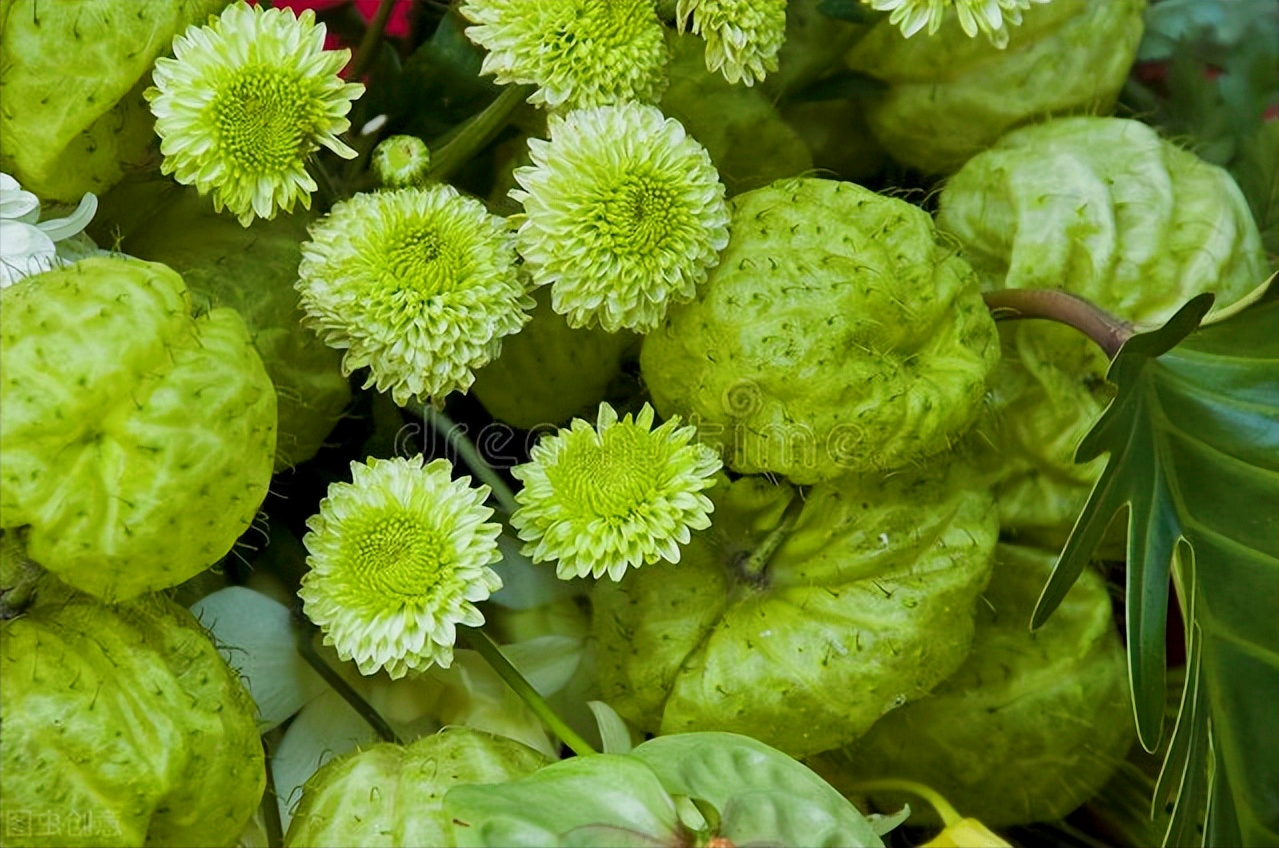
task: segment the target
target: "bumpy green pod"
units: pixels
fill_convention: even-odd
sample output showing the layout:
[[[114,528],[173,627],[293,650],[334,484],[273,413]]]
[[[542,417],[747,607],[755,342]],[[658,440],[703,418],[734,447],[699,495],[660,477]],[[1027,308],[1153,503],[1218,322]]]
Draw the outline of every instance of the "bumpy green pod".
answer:
[[[0,115],[0,169],[12,175],[27,189],[46,199],[73,203],[85,192],[101,193],[120,180],[126,169],[145,164],[154,139],[154,120],[142,95],[156,58],[169,52],[173,37],[224,8],[230,0],[75,0],[69,3],[40,0],[6,0],[0,7],[0,85],[5,93]]]
[[[1060,819],[1100,790],[1126,755],[1135,738],[1125,660],[1105,582],[1096,572],[1086,571],[1050,621],[1033,634],[1029,629],[1030,616],[1056,557],[1052,552],[1002,545],[996,551],[996,567],[977,614],[976,637],[968,661],[928,697],[883,717],[861,740],[846,749],[817,757],[809,764],[840,788],[849,789],[858,782],[891,777],[920,782],[938,791],[958,809],[994,828]],[[905,797],[887,793],[873,796],[881,809],[898,810]],[[920,824],[931,824],[927,810],[918,813]]]
[[[1048,115],[1110,112],[1132,65],[1143,31],[1144,0],[1055,0],[1025,10],[1022,24],[1010,27],[1007,49],[997,49],[985,38],[971,38],[952,20],[935,35],[917,34],[909,39],[885,19],[847,54],[851,68],[886,81],[890,89],[871,103],[870,125],[886,150],[901,163],[928,173],[951,173],[1011,128]]]
[[[0,805],[6,846],[231,846],[258,805],[265,785],[263,751],[256,727],[254,703],[236,674],[228,668],[192,615],[162,596],[151,595],[113,606],[44,585],[37,604],[20,617],[0,624]]]
[[[674,58],[668,69],[670,84],[659,105],[666,114],[678,120],[709,153],[730,196],[766,185],[776,179],[795,176],[812,169],[812,160],[804,140],[782,120],[770,98],[757,88],[731,84],[719,73],[707,71],[704,57],[705,41],[689,34],[672,37]]]
[[[542,287],[531,293],[537,304],[528,323],[519,332],[504,339],[500,356],[477,371],[471,391],[497,420],[525,429],[562,423],[577,415],[593,412],[601,401],[610,398],[613,387],[624,383],[623,364],[629,358],[633,360],[638,348],[638,336],[628,331],[609,333],[598,327],[577,329],[569,327],[566,319],[551,308],[549,287]]]
[[[698,730],[721,730],[745,734],[795,756],[809,755],[856,739],[884,714],[922,696],[957,669],[967,655],[973,631],[974,604],[989,575],[997,531],[993,501],[986,492],[957,487],[941,477],[849,477],[808,491],[792,529],[761,571],[750,560],[778,527],[795,490],[748,477],[710,490],[717,503],[712,529],[693,535],[678,564],[660,563],[629,572],[618,584],[602,580],[593,590],[597,667],[605,702],[643,729],[664,734]]]
[[[949,180],[939,200],[938,227],[956,236],[987,291],[1009,288],[1059,288],[1084,297],[1124,320],[1162,324],[1187,300],[1205,290],[1217,293],[1217,309],[1234,302],[1263,281],[1267,273],[1260,238],[1246,201],[1228,173],[1163,140],[1147,125],[1124,119],[1079,117],[1056,120],[1010,132],[990,150],[975,157]],[[1069,328],[1037,322],[1012,322],[1001,327],[1004,357],[991,379],[991,407],[969,446],[997,489],[1004,529],[1022,540],[1051,547],[1061,545],[1104,462],[1075,466],[1072,453],[1110,399],[1106,356],[1083,335]]]
[[[678,414],[698,426],[702,439],[720,448],[727,466],[741,473],[775,472],[803,484],[832,479],[846,473],[901,468],[945,451],[977,417],[986,388],[985,379],[998,360],[997,330],[981,299],[976,275],[952,248],[938,244],[930,217],[917,207],[849,183],[814,179],[784,180],[733,199],[730,243],[694,301],[670,309],[663,324],[645,338],[641,356],[642,372],[661,415]]]
[[[255,516],[270,481],[275,441],[276,403],[271,383],[240,316],[230,309],[217,309],[193,318],[189,294],[180,276],[164,265],[123,258],[95,258],[26,278],[0,294],[0,520],[5,528],[27,526],[30,557],[76,588],[114,602],[178,584],[224,556]]]
[[[454,727],[420,739],[405,748],[384,742],[327,763],[307,781],[284,843],[291,848],[335,845],[394,846],[401,848],[451,848],[456,844],[450,819],[444,811],[443,798],[451,787],[461,785],[502,783],[527,776],[551,761],[541,753],[513,740],[464,727]]]
[[[233,218],[215,213],[209,201],[192,189],[184,189],[122,243],[121,249],[129,255],[166,264],[183,275],[197,306],[234,308],[248,324],[250,334],[276,390],[278,423],[274,468],[278,471],[314,457],[351,400],[350,385],[341,368],[341,352],[325,345],[314,332],[303,326],[298,292],[294,289],[303,241],[308,240],[309,213],[281,215],[245,230]]]

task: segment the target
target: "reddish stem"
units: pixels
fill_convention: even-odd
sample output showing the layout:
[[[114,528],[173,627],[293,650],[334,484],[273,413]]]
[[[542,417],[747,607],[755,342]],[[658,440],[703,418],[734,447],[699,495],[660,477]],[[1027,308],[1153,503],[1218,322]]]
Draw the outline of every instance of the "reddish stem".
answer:
[[[1068,325],[1083,333],[1102,348],[1112,361],[1121,347],[1134,333],[1133,324],[1116,318],[1085,299],[1060,290],[1038,289],[1006,289],[983,293],[983,297],[995,320],[1046,319]]]

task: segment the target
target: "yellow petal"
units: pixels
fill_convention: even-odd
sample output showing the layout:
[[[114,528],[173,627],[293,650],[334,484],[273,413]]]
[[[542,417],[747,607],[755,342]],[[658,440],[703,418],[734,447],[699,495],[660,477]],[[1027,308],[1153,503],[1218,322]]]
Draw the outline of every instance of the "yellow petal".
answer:
[[[922,848],[1011,848],[1010,844],[995,834],[977,819],[965,818],[946,828],[931,841],[925,844]]]

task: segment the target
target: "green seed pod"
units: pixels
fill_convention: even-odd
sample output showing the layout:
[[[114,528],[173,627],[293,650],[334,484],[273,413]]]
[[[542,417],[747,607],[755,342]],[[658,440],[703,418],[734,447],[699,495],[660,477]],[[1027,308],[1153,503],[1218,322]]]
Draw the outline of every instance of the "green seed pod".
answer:
[[[1163,324],[1186,300],[1206,290],[1216,293],[1218,310],[1238,300],[1264,280],[1267,272],[1260,237],[1244,197],[1228,173],[1163,140],[1144,123],[1116,118],[1073,117],[1011,131],[988,151],[976,156],[948,181],[939,201],[938,228],[953,234],[987,290],[1011,288],[1060,288],[1087,299],[1122,319],[1139,323]],[[1089,339],[1069,328],[1032,320],[1002,325],[1004,359],[991,378],[991,407],[968,445],[977,464],[986,469],[997,490],[1004,529],[1022,541],[1052,547],[1062,544],[1104,462],[1075,466],[1072,453],[1112,395],[1104,379],[1108,359]]]
[[[928,173],[950,173],[1012,128],[1044,116],[1077,113],[1101,114],[1111,110],[1133,63],[1143,31],[1144,0],[1055,0],[1026,9],[1021,25],[1010,27],[1008,47],[998,50],[985,38],[970,38],[958,25],[945,26],[936,35],[907,37],[885,19],[848,53],[850,68],[885,81],[890,89],[871,103],[870,125],[886,150],[901,163]]]
[[[223,308],[192,318],[190,297],[180,276],[162,265],[124,258],[96,258],[27,278],[0,293],[0,500],[0,519],[6,528],[27,525],[30,557],[76,588],[114,602],[178,584],[225,555],[256,514],[270,479],[275,442],[276,401],[269,379],[238,314]]]
[[[79,0],[53,3],[42,0],[10,0],[0,6],[0,85],[4,90],[4,105],[0,112],[0,169],[16,178],[25,188],[48,200],[75,202],[86,192],[100,194],[120,180],[126,169],[144,165],[154,140],[154,120],[141,92],[150,83],[150,71],[157,57],[168,53],[173,37],[224,8],[229,0]]]
[[[565,317],[553,312],[549,285],[531,292],[536,304],[530,321],[519,332],[504,338],[501,354],[494,360],[476,371],[471,391],[495,419],[523,429],[561,423],[575,416],[592,417],[600,402],[612,399],[627,382],[621,369],[625,361],[634,359],[638,348],[638,335],[626,330],[610,333],[600,328],[570,328]]]
[[[1055,560],[1053,552],[1002,545],[997,549],[995,570],[977,613],[977,629],[972,652],[963,666],[926,698],[884,717],[856,744],[811,760],[809,764],[839,788],[850,790],[857,782],[889,777],[920,782],[938,791],[958,809],[994,828],[1063,818],[1099,790],[1122,761],[1135,739],[1125,657],[1114,622],[1107,585],[1097,572],[1086,571],[1055,614],[1038,632],[1029,631],[1030,616]],[[888,793],[873,796],[880,809],[896,810],[907,797]],[[922,826],[939,824],[927,808],[911,819]]]
[[[969,265],[937,242],[930,217],[919,208],[848,183],[813,179],[784,180],[733,199],[730,243],[694,301],[670,308],[662,325],[645,337],[640,366],[661,415],[678,414],[698,426],[702,439],[721,448],[726,465],[740,473],[775,472],[801,484],[833,479],[843,474],[907,467],[946,450],[977,417],[986,388],[984,380],[998,359],[997,333]]]
[[[185,187],[148,222],[123,241],[121,249],[131,256],[166,264],[183,276],[198,307],[226,307],[236,310],[244,320],[277,394],[277,435],[274,469],[279,471],[314,457],[351,400],[350,385],[341,368],[341,352],[325,345],[313,331],[303,326],[298,294],[294,287],[301,258],[301,243],[308,239],[307,226],[317,217],[308,213],[282,214],[246,229],[230,216],[216,214],[209,200]]]
[[[5,846],[231,846],[260,802],[265,783],[263,752],[255,721],[256,707],[236,674],[228,668],[191,614],[162,596],[152,595],[112,606],[66,590],[42,586],[38,603],[20,617],[0,624],[0,790]]]
[[[671,83],[660,103],[663,112],[679,121],[710,155],[729,195],[764,186],[776,179],[794,176],[812,169],[812,161],[803,139],[781,119],[769,97],[758,88],[728,83],[720,73],[707,71],[704,57],[705,43],[701,38],[689,34],[672,37],[674,58],[667,70]]]
[[[993,500],[985,492],[962,488],[943,478],[898,474],[887,478],[850,476],[814,488],[789,509],[795,524],[761,569],[758,552],[775,543],[788,503],[799,496],[790,488],[747,477],[709,490],[716,503],[712,528],[693,535],[678,564],[656,563],[630,572],[618,583],[599,581],[592,591],[597,666],[604,700],[641,728],[661,734],[718,729],[747,735],[799,757],[855,740],[885,713],[924,695],[958,668],[969,651],[976,599],[988,579],[997,531]]]
[[[453,727],[418,740],[405,748],[384,742],[327,763],[307,781],[284,843],[291,848],[334,845],[392,845],[407,848],[451,848],[456,845],[450,819],[444,811],[443,799],[448,789],[458,785],[502,783],[529,775],[551,760],[520,742],[465,727]]]

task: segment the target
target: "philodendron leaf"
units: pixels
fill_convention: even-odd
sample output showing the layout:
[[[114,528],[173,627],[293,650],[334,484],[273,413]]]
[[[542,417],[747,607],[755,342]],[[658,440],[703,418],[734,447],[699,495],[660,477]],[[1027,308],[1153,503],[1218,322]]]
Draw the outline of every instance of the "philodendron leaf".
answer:
[[[641,744],[630,754],[650,767],[670,793],[705,800],[721,812],[720,833],[736,844],[773,844],[816,846],[883,846],[877,832],[850,802],[811,770],[786,755],[745,735],[717,732],[699,732],[658,737]],[[764,804],[763,795],[773,799]]]
[[[1213,296],[1201,295],[1188,302],[1161,329],[1133,336],[1118,353],[1107,376],[1119,389],[1114,400],[1080,445],[1075,458],[1082,463],[1108,452],[1110,457],[1059,559],[1033,617],[1033,627],[1043,623],[1075,581],[1117,510],[1129,506],[1127,612],[1129,666],[1139,733],[1146,748],[1153,751],[1162,730],[1168,578],[1173,577],[1186,621],[1189,645],[1186,692],[1159,786],[1177,789],[1176,807],[1165,844],[1175,844],[1201,805],[1208,804],[1205,839],[1209,845],[1279,844],[1279,735],[1272,714],[1279,697],[1279,616],[1275,616],[1275,598],[1279,596],[1279,302],[1272,301],[1199,329]]]
[[[673,800],[648,766],[631,756],[600,754],[561,761],[523,779],[503,784],[457,786],[445,796],[445,809],[452,818],[458,848],[581,846],[614,845],[681,845],[683,835]]]

